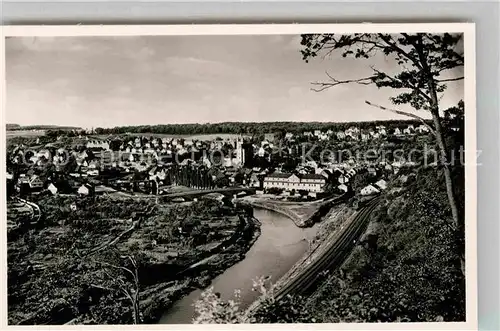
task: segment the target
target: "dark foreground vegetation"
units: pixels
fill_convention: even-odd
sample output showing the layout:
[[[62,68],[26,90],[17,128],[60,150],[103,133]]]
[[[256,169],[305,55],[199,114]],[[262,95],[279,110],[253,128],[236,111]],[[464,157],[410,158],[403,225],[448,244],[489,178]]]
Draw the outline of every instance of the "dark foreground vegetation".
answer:
[[[124,324],[150,322],[156,321],[173,301],[196,287],[205,287],[213,277],[244,257],[246,252],[259,232],[248,211],[209,200],[180,205],[156,205],[149,201],[110,197],[78,198],[71,196],[41,196],[33,201],[40,205],[44,216],[39,225],[21,225],[8,231],[8,324]]]

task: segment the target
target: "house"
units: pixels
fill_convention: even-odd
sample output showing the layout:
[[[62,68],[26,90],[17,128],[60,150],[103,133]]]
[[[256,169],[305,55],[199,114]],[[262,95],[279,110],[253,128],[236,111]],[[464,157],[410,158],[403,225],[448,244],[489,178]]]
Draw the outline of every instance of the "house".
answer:
[[[429,128],[426,126],[422,124],[416,128],[415,131],[419,133],[425,133],[429,132]]]
[[[33,176],[29,177],[28,182],[29,185],[31,190],[33,191],[40,190],[42,189],[44,184],[40,177],[36,175],[31,175]]]
[[[316,174],[301,174],[299,175],[287,173],[274,173],[264,178],[263,187],[267,189],[272,188],[279,188],[287,191],[296,190],[304,190],[310,192],[323,192],[324,188],[326,184],[326,179],[322,175]]]
[[[107,141],[93,140],[89,140],[91,141],[87,141],[86,145],[85,145],[87,149],[100,149],[109,150],[109,144]]]
[[[349,170],[348,170],[346,174],[352,177],[353,176],[357,173],[355,169],[353,168]]]
[[[348,190],[348,186],[344,184],[340,184],[342,185],[337,186],[338,189],[344,192],[347,192]]]
[[[77,192],[79,195],[86,196],[90,195],[92,192],[92,186],[88,184],[83,184],[78,188]]]
[[[86,172],[88,176],[98,176],[99,174],[99,170],[97,169],[90,169]]]
[[[287,132],[285,135],[285,139],[289,140],[293,138],[294,134],[293,136],[293,133]]]
[[[399,128],[395,128],[394,131],[394,135],[401,135],[402,133],[402,132]]]
[[[262,187],[262,183],[259,177],[256,173],[253,173],[250,178],[250,182],[249,184],[251,187],[260,188]]]
[[[47,189],[54,195],[57,194],[58,190],[56,186],[52,183],[50,183]]]
[[[101,185],[95,187],[94,192],[97,195],[107,194],[116,192],[116,190],[112,188]]]
[[[340,184],[344,184],[349,182],[350,178],[350,176],[343,174],[342,174],[338,177],[338,181]]]
[[[323,175],[315,174],[305,174],[307,175],[302,175],[300,178],[300,183],[302,187],[302,189],[306,190],[310,192],[317,192],[315,193],[323,192],[324,188],[326,184],[326,180]]]
[[[375,186],[382,190],[385,190],[387,187],[387,182],[384,180],[382,179],[378,181],[375,184]]]
[[[49,160],[51,158],[51,154],[49,150],[44,149],[39,151],[38,150],[37,157],[39,159],[46,158],[44,159]]]
[[[265,149],[262,147],[260,147],[257,153],[258,156],[260,157],[264,157],[266,153]]]
[[[344,132],[340,131],[336,133],[337,138],[338,140],[342,140],[345,139],[346,136]]]
[[[310,160],[311,161],[307,161],[305,165],[310,167],[314,169],[317,169],[319,165],[318,164],[316,161]]]
[[[375,194],[380,193],[380,192],[377,188],[372,185],[368,185],[362,189],[360,193],[365,196]]]
[[[387,135],[387,132],[385,126],[381,125],[380,126],[376,126],[376,129],[379,135],[383,136]]]
[[[377,170],[373,167],[369,167],[367,170],[369,175],[372,176],[376,176],[377,174]]]
[[[370,134],[369,134],[362,132],[361,135],[361,140],[364,141],[368,141],[370,138]]]
[[[414,129],[413,125],[411,125],[409,126],[403,130],[403,134],[408,135],[413,134],[414,130]]]

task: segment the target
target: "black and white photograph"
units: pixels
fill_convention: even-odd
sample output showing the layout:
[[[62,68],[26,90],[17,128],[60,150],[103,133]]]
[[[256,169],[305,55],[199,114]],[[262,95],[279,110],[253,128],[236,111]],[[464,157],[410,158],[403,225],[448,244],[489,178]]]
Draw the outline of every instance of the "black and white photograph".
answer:
[[[476,190],[474,24],[278,25],[160,26],[123,27],[123,35],[105,26],[61,26],[55,29],[13,27],[5,32],[5,96],[2,124],[5,172],[4,200],[5,266],[6,325],[17,325],[95,325],[230,324],[325,323],[343,325],[397,325],[400,330],[422,322],[436,328],[451,323],[454,329],[475,329],[476,277]]]

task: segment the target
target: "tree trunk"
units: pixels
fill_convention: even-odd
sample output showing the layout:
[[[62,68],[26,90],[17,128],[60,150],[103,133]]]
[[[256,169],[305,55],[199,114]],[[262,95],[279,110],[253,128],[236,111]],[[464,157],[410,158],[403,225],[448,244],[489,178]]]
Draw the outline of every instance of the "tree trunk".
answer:
[[[448,198],[453,220],[454,229],[459,236],[465,235],[464,231],[463,222],[461,222],[455,197],[454,188],[451,173],[451,164],[448,162],[446,145],[444,140],[439,112],[439,103],[436,88],[436,82],[432,74],[431,69],[428,64],[426,56],[422,49],[422,40],[420,37],[414,45],[419,57],[423,72],[427,80],[430,97],[430,109],[433,120],[439,152],[439,163],[443,166],[447,193]],[[465,253],[463,249],[460,253],[460,268],[463,275],[465,276]]]
[[[460,230],[459,221],[460,218],[456,202],[451,173],[450,165],[447,159],[446,151],[446,147],[442,133],[442,129],[440,121],[439,114],[435,114],[433,110],[432,114],[436,133],[436,138],[439,150],[440,164],[443,166],[445,179],[446,187],[450,208],[452,213],[453,221],[454,226],[456,230]]]
[[[430,96],[430,109],[433,120],[439,152],[439,160],[444,169],[446,187],[450,208],[452,213],[453,221],[456,230],[459,231],[459,215],[454,192],[450,166],[449,162],[447,160],[447,151],[445,142],[443,136],[441,122],[439,114],[439,103],[436,88],[436,82],[431,72],[431,69],[428,64],[426,56],[423,52],[421,43],[422,43],[421,37],[414,46],[418,54],[424,75],[426,78]]]
[[[436,138],[439,151],[439,163],[443,166],[446,186],[447,194],[452,215],[454,228],[460,237],[465,235],[463,224],[460,220],[460,216],[456,202],[453,182],[451,172],[451,164],[448,162],[446,145],[443,136],[441,123],[439,115],[439,108],[437,94],[436,92],[435,81],[429,73],[429,88],[431,99],[431,111],[435,128]],[[460,268],[463,276],[465,276],[465,253],[463,249],[460,253]]]

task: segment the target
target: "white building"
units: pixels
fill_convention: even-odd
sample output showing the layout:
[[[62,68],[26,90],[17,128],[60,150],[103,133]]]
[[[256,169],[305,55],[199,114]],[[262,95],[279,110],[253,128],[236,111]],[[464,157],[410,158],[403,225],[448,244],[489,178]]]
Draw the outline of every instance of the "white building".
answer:
[[[344,184],[349,182],[350,178],[349,176],[342,174],[338,177],[338,181],[340,184]]]
[[[361,195],[367,196],[368,195],[376,194],[380,192],[377,188],[372,185],[369,185],[365,187],[361,190]]]
[[[342,185],[337,186],[338,189],[342,191],[346,192],[348,191],[348,187],[344,184],[340,184]]]
[[[80,186],[77,192],[78,194],[83,195],[89,195],[90,191],[90,187],[87,185],[83,185],[81,186]]]
[[[379,189],[384,190],[387,188],[387,182],[384,180],[382,179],[378,181],[375,184]]]
[[[310,192],[314,192],[319,193],[324,191],[324,187],[326,184],[326,179],[322,175],[314,174],[307,174],[298,176],[298,175],[286,173],[274,173],[264,178],[263,187],[268,189],[271,188],[279,188],[287,191],[296,190],[304,190]]]
[[[418,126],[415,130],[420,133],[425,133],[429,132],[429,128],[426,126],[422,124],[419,126]]]
[[[58,190],[56,186],[51,183],[48,187],[47,189],[54,195],[57,194]]]
[[[337,139],[340,140],[344,140],[346,136],[344,132],[340,131],[336,133]]]
[[[91,140],[86,143],[86,148],[91,149],[89,148],[100,149],[109,150],[109,143],[106,141],[95,140]]]
[[[381,125],[380,126],[376,126],[376,129],[379,134],[379,135],[384,136],[388,133],[387,132],[385,126]]]

